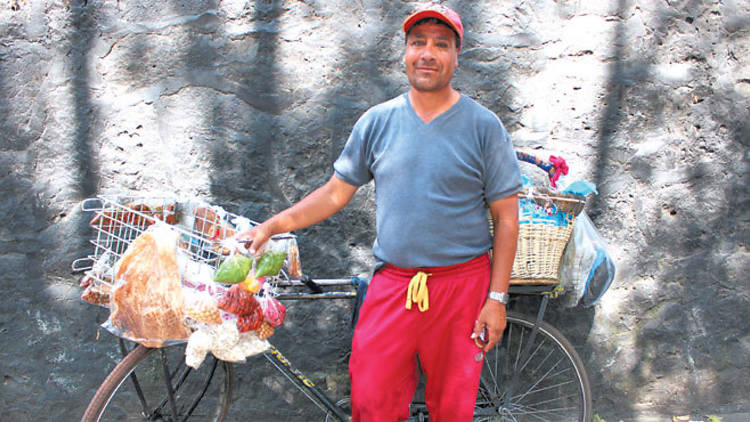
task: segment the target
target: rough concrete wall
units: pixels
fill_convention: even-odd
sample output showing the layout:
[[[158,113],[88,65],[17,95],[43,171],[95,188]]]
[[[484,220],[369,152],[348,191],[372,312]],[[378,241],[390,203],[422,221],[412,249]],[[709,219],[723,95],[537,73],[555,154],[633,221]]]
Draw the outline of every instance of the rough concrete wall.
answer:
[[[165,190],[204,199],[260,220],[298,200],[326,180],[353,123],[364,110],[407,89],[401,62],[403,39],[397,28],[413,3],[364,0],[99,1],[1,0],[0,11],[0,263],[3,290],[0,328],[2,413],[5,420],[76,419],[118,355],[111,337],[98,327],[107,312],[78,301],[77,275],[69,270],[71,260],[89,254],[87,220],[79,201],[102,192]],[[551,318],[575,343],[587,363],[595,391],[595,408],[603,417],[629,419],[645,413],[672,414],[750,411],[749,255],[750,77],[750,5],[743,1],[561,1],[481,0],[449,3],[463,15],[467,33],[454,85],[500,115],[519,149],[565,156],[576,176],[594,181],[601,192],[587,207],[618,262],[618,274],[610,291],[594,309],[553,307]],[[277,341],[299,367],[337,392],[345,391],[349,303],[295,307]],[[364,273],[372,263],[373,214],[372,185],[361,189],[350,206],[331,220],[299,232],[304,268],[313,276],[326,277]],[[282,392],[283,381],[258,361],[237,368],[241,386],[234,409],[270,402],[268,420],[306,420],[300,413],[318,414],[297,395]]]

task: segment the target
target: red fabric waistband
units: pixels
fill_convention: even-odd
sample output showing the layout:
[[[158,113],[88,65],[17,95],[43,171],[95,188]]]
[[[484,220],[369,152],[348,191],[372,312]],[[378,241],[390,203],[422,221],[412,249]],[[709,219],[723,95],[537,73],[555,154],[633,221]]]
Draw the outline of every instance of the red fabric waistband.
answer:
[[[387,271],[395,275],[410,277],[421,271],[435,276],[442,275],[447,275],[452,273],[461,272],[484,266],[489,265],[489,254],[484,254],[465,262],[447,266],[426,267],[418,268],[405,268],[399,267],[386,263],[382,270],[383,271]]]

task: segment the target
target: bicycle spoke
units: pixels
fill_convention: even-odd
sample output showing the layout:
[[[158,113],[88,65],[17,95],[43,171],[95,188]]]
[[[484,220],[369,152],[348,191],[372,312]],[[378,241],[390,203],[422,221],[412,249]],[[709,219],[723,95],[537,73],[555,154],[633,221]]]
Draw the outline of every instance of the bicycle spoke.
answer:
[[[576,408],[571,407],[563,407],[547,409],[541,409],[531,406],[519,406],[513,408],[514,413],[525,416],[533,417],[539,420],[547,421],[556,420],[566,420],[564,419],[570,412]],[[548,419],[544,417],[554,417],[554,419]]]
[[[521,318],[510,314],[507,329],[500,344],[485,356],[485,361],[475,408],[474,422],[490,421],[515,422],[522,421],[577,422],[586,421],[590,411],[587,400],[587,387],[578,368],[582,366],[578,357],[578,364],[571,355],[574,351],[567,341],[551,334],[545,322],[537,326],[532,318]]]
[[[529,388],[519,399],[520,399],[524,397],[532,392],[537,391],[542,391],[540,390],[535,390],[535,387],[547,379],[547,376],[559,365],[562,360],[562,358],[556,362],[554,366],[552,367],[543,375],[532,385]]]
[[[180,345],[156,350],[139,346],[130,352],[103,383],[85,413],[83,421],[168,421],[172,422],[185,421],[219,421],[225,418],[231,393],[231,366],[222,362],[222,373],[215,371],[220,362],[212,358],[196,370],[183,365],[184,346]],[[131,383],[128,379],[136,379],[136,383]]]

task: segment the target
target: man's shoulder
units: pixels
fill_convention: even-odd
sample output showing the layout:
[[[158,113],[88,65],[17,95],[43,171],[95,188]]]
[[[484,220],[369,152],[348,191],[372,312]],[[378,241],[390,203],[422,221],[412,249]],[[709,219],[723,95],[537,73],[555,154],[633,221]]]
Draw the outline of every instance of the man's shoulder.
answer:
[[[496,114],[491,110],[466,94],[462,94],[463,99],[465,106],[471,113],[479,119],[483,121],[494,122],[500,122],[500,120]]]

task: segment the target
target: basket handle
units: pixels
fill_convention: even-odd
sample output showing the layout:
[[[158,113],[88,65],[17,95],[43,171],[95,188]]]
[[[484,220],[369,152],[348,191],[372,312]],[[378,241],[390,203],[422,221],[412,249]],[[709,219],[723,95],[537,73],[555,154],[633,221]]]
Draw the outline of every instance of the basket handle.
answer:
[[[93,268],[93,258],[89,257],[80,258],[73,261],[71,265],[72,272],[79,272],[87,270]]]
[[[98,211],[103,209],[103,202],[100,198],[96,197],[94,198],[88,198],[82,201],[81,207],[83,211]]]
[[[561,174],[567,176],[569,169],[563,157],[550,156],[548,162],[530,154],[519,151],[516,151],[517,159],[535,165],[547,173],[549,179],[552,187],[556,187],[556,183]]]

